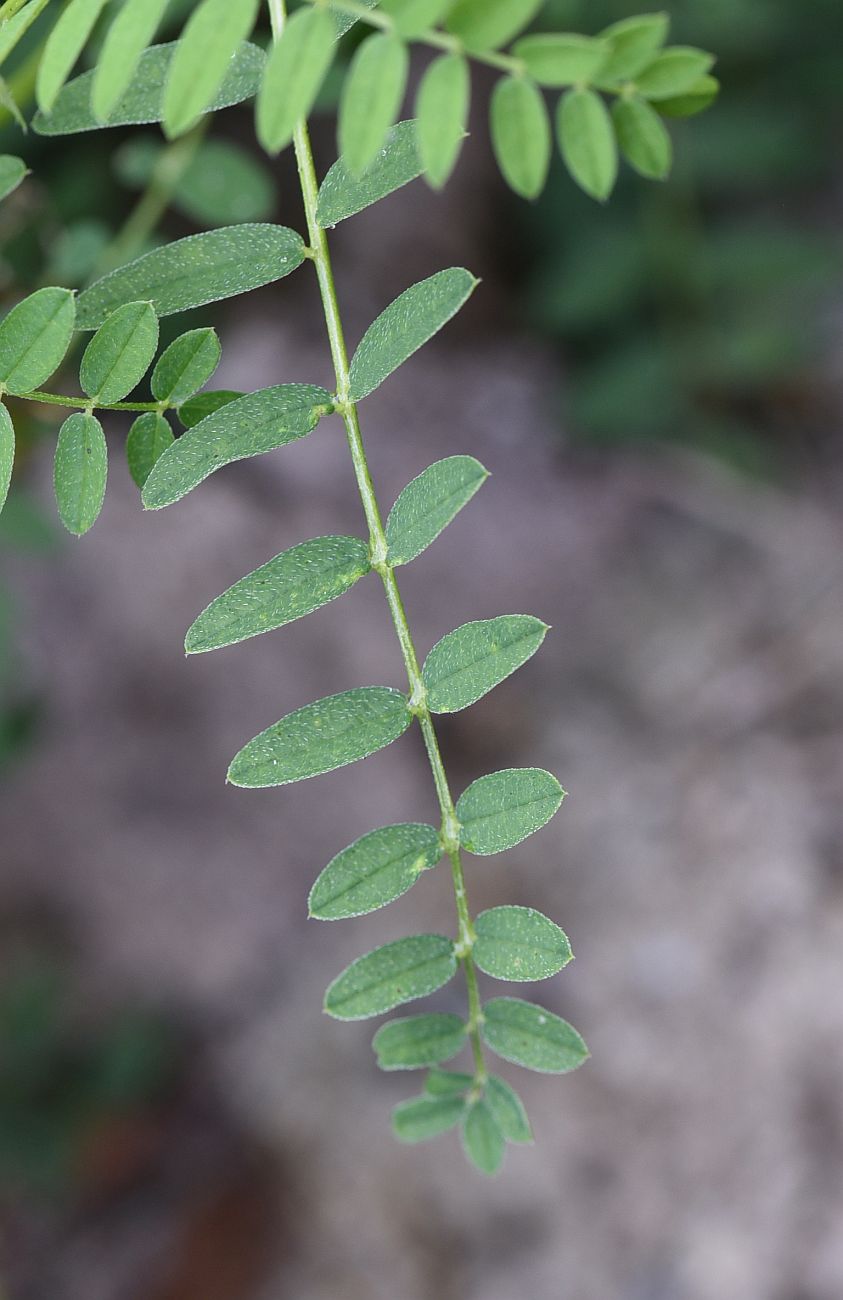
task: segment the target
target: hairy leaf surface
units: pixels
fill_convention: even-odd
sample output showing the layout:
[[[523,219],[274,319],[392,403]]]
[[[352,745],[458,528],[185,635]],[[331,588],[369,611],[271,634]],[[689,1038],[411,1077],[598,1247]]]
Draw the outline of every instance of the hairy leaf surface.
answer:
[[[94,416],[80,412],[70,416],[61,427],[56,448],[54,467],[54,487],[59,516],[66,529],[79,537],[90,529],[99,515],[105,494],[107,474],[107,448],[101,424]]]
[[[435,713],[450,713],[466,708],[491,690],[524,663],[539,649],[549,627],[530,615],[506,615],[491,619],[471,622],[446,635],[430,652],[425,662],[422,674],[427,693],[428,707]]]
[[[427,1097],[423,1096],[399,1103],[394,1109],[392,1118],[393,1132],[400,1141],[413,1144],[431,1139],[455,1127],[461,1121],[466,1105],[465,1099],[458,1096]]]
[[[442,855],[439,836],[434,827],[425,824],[409,823],[384,827],[368,833],[340,852],[328,863],[315,882],[308,901],[309,915],[319,919],[331,920],[362,915],[386,905],[409,890],[421,872],[436,865]]]
[[[567,936],[553,921],[534,909],[520,906],[502,906],[482,912],[476,919],[477,940],[473,950],[474,959],[481,970],[496,978],[524,982],[547,978],[559,972],[573,957]]]
[[[432,1013],[395,1020],[382,1026],[374,1036],[373,1045],[379,1067],[384,1070],[414,1069],[436,1064],[454,1057],[463,1047],[467,1030],[465,1023],[456,1014]]]
[[[426,549],[471,499],[488,476],[488,471],[471,456],[453,456],[434,463],[408,484],[398,497],[387,519],[386,530],[389,563],[395,566],[410,562]]]
[[[60,91],[85,46],[99,16],[108,0],[69,0],[47,39],[38,67],[36,82],[36,98],[40,109],[46,113],[50,112]]]
[[[517,768],[499,771],[480,778],[469,786],[457,803],[456,810],[461,826],[461,842],[468,851],[481,855],[493,854],[512,847],[544,826],[557,811],[565,794],[558,782],[549,772],[534,768]]]
[[[0,200],[4,199],[19,186],[28,173],[28,168],[21,158],[12,155],[0,155]]]
[[[259,0],[200,0],[188,19],[176,48],[165,87],[163,105],[163,126],[167,135],[173,137],[183,133],[195,124],[213,101],[223,83],[237,49],[250,34],[257,16]]]
[[[190,429],[225,406],[247,395],[235,390],[214,390],[199,393],[185,401],[178,409],[178,417],[185,429]]]
[[[87,345],[80,367],[80,380],[83,391],[97,404],[104,405],[120,401],[138,384],[153,360],[157,347],[159,330],[157,318],[150,302],[129,302],[110,314]]]
[[[64,358],[73,332],[76,307],[73,292],[62,288],[45,287],[23,299],[0,321],[0,384],[13,394],[21,394],[35,389],[52,375]]]
[[[498,1172],[503,1162],[505,1150],[504,1136],[499,1127],[493,1111],[485,1099],[479,1099],[470,1104],[464,1115],[462,1125],[462,1142],[465,1153],[471,1163],[482,1173],[492,1175]]]
[[[154,466],[160,457],[175,440],[171,427],[165,418],[156,412],[145,412],[134,421],[127,436],[126,449],[127,461],[131,476],[138,488],[142,490]]]
[[[90,106],[96,119],[104,123],[113,112],[133,78],[140,59],[154,37],[170,0],[126,0],[108,29],[92,80]]]
[[[347,1020],[364,1019],[390,1010],[397,1006],[433,992],[447,982],[457,970],[452,940],[444,936],[427,934],[402,939],[382,946],[356,960],[332,982],[325,995],[325,1010],[335,1018]]]
[[[513,1088],[499,1076],[491,1075],[487,1080],[485,1088],[485,1098],[498,1126],[506,1140],[515,1143],[532,1143],[533,1136],[530,1124],[523,1103]]]
[[[7,498],[12,475],[15,451],[15,432],[11,416],[4,404],[0,403],[0,511],[2,511]]]
[[[498,998],[484,1005],[484,1019],[481,1031],[486,1044],[502,1058],[536,1071],[546,1073],[564,1073],[579,1067],[589,1055],[586,1045],[575,1029],[565,1020],[537,1005],[516,998]]]
[[[157,361],[150,380],[152,394],[156,401],[165,402],[169,406],[179,407],[211,378],[218,366],[221,355],[219,339],[214,328],[199,328],[182,334],[168,346]]]
[[[418,149],[416,124],[413,119],[398,123],[389,130],[383,145],[369,168],[360,176],[353,175],[343,157],[330,168],[319,189],[317,218],[323,229],[331,228],[341,221],[360,212],[421,175],[423,168]]]

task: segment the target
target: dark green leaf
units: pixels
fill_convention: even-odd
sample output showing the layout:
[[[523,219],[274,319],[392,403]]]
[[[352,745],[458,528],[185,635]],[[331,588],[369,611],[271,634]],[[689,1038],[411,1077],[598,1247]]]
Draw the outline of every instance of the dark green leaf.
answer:
[[[564,1073],[579,1067],[589,1056],[587,1047],[575,1029],[561,1018],[539,1006],[519,999],[499,998],[485,1004],[482,1032],[486,1044],[502,1058],[536,1071],[546,1073]]]
[[[612,113],[619,146],[626,159],[637,172],[648,179],[664,179],[670,171],[672,159],[672,146],[670,136],[660,117],[647,101],[639,97],[626,96],[616,100]]]
[[[263,165],[240,147],[224,140],[209,139],[201,142],[173,188],[171,205],[200,225],[222,225],[261,221],[272,215],[275,204],[275,192],[272,179]],[[125,184],[142,190],[151,182],[156,165],[160,164],[167,146],[153,137],[143,135],[130,138],[115,155],[115,170]]]
[[[481,970],[496,978],[524,982],[547,978],[557,973],[573,958],[569,942],[562,929],[541,913],[531,908],[516,906],[502,906],[482,912],[476,919],[476,941],[473,951],[474,959]]]
[[[601,97],[591,89],[574,89],[567,92],[560,102],[557,120],[557,127],[560,149],[571,176],[586,193],[599,200],[605,200],[613,189],[617,174],[617,145],[610,115]]]
[[[328,7],[332,10],[337,40],[347,33],[358,21],[357,17],[349,14],[330,3]],[[369,8],[374,8],[378,0],[361,0]]]
[[[399,1005],[431,993],[449,981],[457,969],[452,941],[444,936],[429,934],[402,939],[380,947],[353,962],[329,987],[325,996],[325,1010],[335,1018],[347,1020],[364,1019],[390,1010]]]
[[[525,63],[528,74],[541,85],[552,87],[561,87],[590,82],[601,68],[609,53],[609,48],[603,41],[575,34],[542,34],[527,37],[516,43],[513,53]]]
[[[431,1069],[426,1077],[425,1084],[425,1091],[432,1096],[445,1096],[464,1092],[472,1088],[474,1081],[473,1075],[465,1073]]]
[[[496,49],[507,43],[529,24],[541,8],[545,0],[456,0],[446,22],[448,29],[460,38],[468,49],[478,51]]]
[[[223,83],[232,58],[242,42],[249,36],[257,16],[259,0],[239,0],[233,5],[230,0],[201,0],[188,19],[173,57],[164,93],[163,108],[163,127],[168,136],[173,137],[183,133],[195,124],[213,101]]]
[[[229,769],[228,780],[235,785],[254,788],[286,784],[330,771],[363,758],[386,746],[403,734],[412,720],[405,696],[394,688],[370,687],[355,689],[319,700],[288,715],[250,741],[236,756]]]
[[[714,62],[714,57],[706,52],[692,47],[673,46],[663,51],[635,79],[636,88],[645,98],[656,101],[668,99],[687,93],[699,79],[709,72]]]
[[[80,55],[107,0],[69,0],[47,39],[38,67],[36,82],[36,98],[40,109],[46,113],[50,112],[60,91]]]
[[[12,475],[15,451],[15,433],[11,417],[5,405],[0,402],[0,512],[4,507],[7,497]]]
[[[413,1069],[432,1065],[449,1059],[460,1051],[465,1041],[466,1025],[458,1016],[452,1014],[432,1013],[395,1020],[383,1025],[375,1034],[372,1045],[377,1055],[379,1067],[384,1070]]]
[[[179,420],[186,429],[190,429],[225,406],[245,395],[241,392],[232,390],[217,390],[199,393],[182,404],[178,409]]]
[[[25,393],[35,389],[52,375],[64,358],[73,332],[76,307],[73,293],[63,288],[46,287],[35,292],[16,305],[0,323],[0,387],[13,394]]]
[[[416,107],[419,146],[422,162],[429,180],[438,189],[444,185],[454,168],[466,131],[470,93],[470,77],[467,61],[459,54],[445,54],[436,59],[425,72],[417,94]]]
[[[132,80],[142,55],[154,36],[170,0],[126,0],[113,21],[105,38],[92,81],[91,100],[92,112],[98,120],[105,122],[115,109]]]
[[[154,357],[158,341],[158,320],[149,302],[128,302],[108,316],[88,344],[82,359],[80,370],[80,381],[84,392],[98,405],[105,405],[120,401],[135,387],[146,372]]]
[[[290,16],[270,55],[257,102],[257,136],[262,145],[269,153],[277,153],[291,141],[296,124],[308,116],[334,57],[336,46],[335,24],[332,15],[325,9],[305,9]]]
[[[611,25],[599,33],[599,39],[611,47],[608,57],[601,67],[599,79],[601,85],[608,85],[633,78],[651,62],[665,42],[669,26],[669,15],[663,11],[625,19]]]
[[[658,111],[666,116],[681,118],[693,116],[705,110],[712,104],[719,94],[719,83],[713,76],[705,75],[697,81],[683,94],[658,101]]]
[[[128,435],[126,445],[126,453],[129,470],[137,487],[142,490],[153,467],[163,453],[173,443],[174,438],[170,425],[164,417],[154,412],[145,412],[134,421]]]
[[[521,77],[503,77],[495,86],[490,103],[490,120],[493,148],[503,177],[514,192],[527,199],[536,198],[544,188],[549,168],[552,149],[552,135],[545,99],[535,84]]]
[[[434,463],[408,484],[398,497],[387,519],[386,530],[389,563],[395,566],[410,562],[427,548],[470,500],[488,476],[488,471],[471,456],[453,456]]]
[[[59,516],[66,529],[79,537],[90,529],[99,515],[105,494],[107,474],[107,449],[102,427],[96,418],[86,413],[77,412],[70,416],[61,427],[56,448],[54,468],[54,484]]]
[[[461,824],[461,842],[468,851],[481,855],[493,854],[512,847],[544,826],[558,810],[565,793],[555,778],[544,770],[532,768],[519,768],[499,771],[480,778],[469,786],[457,803],[457,816]]]
[[[317,216],[320,225],[326,229],[370,206],[421,175],[423,169],[418,151],[416,123],[412,120],[398,123],[391,128],[376,159],[362,176],[354,177],[342,157],[331,167],[320,186]]]
[[[435,713],[448,713],[458,711],[474,703],[528,660],[539,649],[549,626],[529,615],[508,615],[488,620],[479,620],[466,624],[445,636],[431,651],[425,662],[422,675],[427,692],[428,707]]]
[[[498,1076],[491,1075],[486,1082],[485,1091],[485,1099],[505,1140],[516,1143],[531,1143],[534,1138],[524,1106],[514,1089]]]
[[[200,328],[188,332],[178,337],[167,347],[158,360],[152,374],[150,384],[153,397],[158,401],[178,408],[209,380],[219,364],[221,350],[217,334],[213,328]]]
[[[340,103],[338,133],[339,150],[351,175],[361,176],[376,159],[398,114],[405,91],[408,69],[407,47],[394,34],[376,33],[367,37],[356,51],[344,84]]]
[[[12,155],[5,154],[0,156],[0,201],[15,190],[29,173],[27,166],[20,158]]]
[[[462,1118],[467,1103],[459,1096],[427,1097],[423,1096],[400,1103],[394,1108],[392,1124],[395,1136],[405,1143],[416,1143],[433,1138],[456,1126]]]
[[[472,1164],[482,1173],[492,1175],[499,1171],[504,1157],[505,1148],[504,1137],[498,1125],[493,1112],[486,1101],[482,1099],[470,1104],[464,1115],[462,1127],[462,1140],[465,1153]]]
[[[319,919],[333,920],[365,914],[384,906],[409,890],[421,872],[436,865],[443,854],[438,834],[432,826],[412,823],[389,826],[368,833],[336,855],[317,878],[309,896],[309,915]]]

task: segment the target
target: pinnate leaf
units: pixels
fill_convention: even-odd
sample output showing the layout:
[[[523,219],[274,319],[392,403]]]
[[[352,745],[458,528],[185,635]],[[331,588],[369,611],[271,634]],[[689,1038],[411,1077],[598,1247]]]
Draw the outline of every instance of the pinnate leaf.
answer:
[[[418,148],[416,123],[413,119],[398,123],[389,130],[384,143],[373,163],[361,176],[354,176],[342,157],[328,171],[319,189],[317,217],[320,226],[327,229],[370,206],[421,175],[423,169]]]
[[[70,416],[61,427],[56,448],[54,467],[54,487],[59,516],[66,529],[79,537],[90,529],[99,515],[105,494],[107,474],[107,448],[101,424],[90,414],[78,412]]]
[[[170,425],[163,416],[155,412],[145,412],[134,421],[127,437],[126,448],[127,461],[131,476],[138,488],[142,490],[156,462],[174,441],[174,436]]]
[[[403,734],[412,720],[405,696],[394,688],[370,687],[350,690],[312,703],[288,715],[250,741],[237,755],[230,766],[228,780],[235,785],[254,788],[286,784],[330,771],[363,758],[386,746]]]
[[[609,45],[609,54],[600,69],[600,84],[610,84],[633,78],[652,61],[665,42],[669,27],[669,15],[663,11],[624,19],[609,26],[600,33],[598,38]]]
[[[620,148],[626,159],[637,172],[648,179],[664,179],[670,170],[672,158],[672,146],[670,136],[660,117],[647,101],[639,97],[625,96],[616,100],[612,110],[612,116]]]
[[[46,113],[50,112],[60,91],[79,57],[107,0],[69,0],[47,39],[38,67],[36,82],[36,98],[40,109]]]
[[[500,170],[509,187],[520,196],[529,199],[536,198],[543,189],[547,178],[552,150],[552,133],[544,97],[534,83],[522,77],[508,76],[498,81],[492,94],[490,105],[490,121],[493,147]]]
[[[291,14],[270,54],[257,102],[257,135],[262,146],[270,153],[277,153],[291,141],[296,124],[308,116],[333,59],[336,48],[336,33],[332,15],[325,9],[306,8]]]
[[[514,1089],[499,1076],[491,1075],[487,1081],[484,1093],[486,1101],[504,1138],[508,1141],[516,1143],[531,1143],[534,1138],[524,1106]]]
[[[600,95],[589,89],[574,89],[567,92],[560,102],[557,119],[557,131],[561,151],[570,174],[580,187],[592,197],[602,201],[608,197],[614,186],[618,168],[616,139],[610,115]]]
[[[492,1175],[498,1172],[503,1161],[505,1149],[504,1136],[499,1127],[493,1112],[485,1099],[479,1099],[470,1104],[464,1114],[462,1125],[462,1141],[465,1154],[473,1165],[482,1173]]]
[[[524,62],[528,75],[541,85],[551,87],[560,87],[590,82],[606,60],[610,48],[603,42],[593,38],[576,34],[542,34],[526,37],[515,45],[514,54]]]
[[[28,173],[28,169],[23,160],[13,155],[0,155],[0,200],[4,199],[19,186]]]
[[[105,38],[92,81],[90,102],[93,114],[100,121],[106,121],[114,110],[132,80],[142,55],[152,40],[170,0],[126,0],[113,21]]]
[[[5,405],[0,402],[0,512],[4,507],[7,497],[12,475],[15,451],[15,432],[11,416]]]
[[[390,1010],[397,1006],[433,992],[447,982],[455,974],[456,962],[452,941],[444,936],[428,934],[401,939],[378,948],[355,961],[331,983],[325,995],[325,1010],[335,1018],[347,1020],[364,1019]]]
[[[80,381],[84,392],[97,404],[104,405],[120,401],[135,387],[146,372],[154,357],[158,341],[158,321],[150,302],[130,302],[117,309],[107,317],[88,344],[82,359],[80,370]]]
[[[488,620],[479,620],[466,624],[445,636],[431,651],[425,662],[422,675],[427,692],[428,707],[435,713],[446,713],[458,711],[474,703],[523,664],[539,649],[549,627],[530,615],[507,615]]]
[[[518,768],[499,771],[480,778],[471,784],[458,801],[456,810],[461,826],[460,842],[468,851],[480,855],[493,854],[512,847],[544,826],[557,811],[565,794],[558,782],[549,772],[534,768]]]
[[[709,72],[714,62],[714,57],[706,52],[692,47],[674,46],[662,51],[635,79],[636,88],[645,98],[656,101],[668,99],[687,93],[698,80]]]
[[[573,957],[567,937],[555,923],[541,913],[531,908],[518,906],[502,906],[482,912],[476,919],[477,938],[473,951],[474,959],[481,970],[496,978],[524,982],[547,978],[559,972]]]
[[[408,484],[398,497],[387,519],[386,530],[389,563],[395,566],[410,562],[426,549],[471,499],[489,475],[488,471],[471,456],[452,456],[434,463]]]
[[[515,998],[499,998],[486,1003],[483,1009],[482,1035],[488,1046],[504,1059],[536,1071],[546,1073],[563,1073],[575,1069],[585,1061],[589,1054],[586,1045],[575,1029],[563,1019],[535,1004]]]
[[[464,268],[452,268],[440,272],[412,286],[391,303],[367,330],[352,359],[350,370],[350,397],[356,401],[368,395],[416,351],[439,331],[460,309],[470,296],[478,281]]]
[[[468,49],[475,51],[495,49],[507,43],[530,23],[542,6],[545,0],[456,0],[446,21],[447,28],[460,38]]]
[[[306,615],[340,596],[370,570],[368,546],[358,538],[328,536],[307,541],[282,553],[239,581],[212,602],[194,622],[186,636],[185,649],[188,654],[209,651],[279,627]]]
[[[374,161],[397,117],[405,91],[408,69],[407,48],[397,36],[387,33],[376,33],[367,37],[358,48],[352,60],[344,85],[340,102],[338,132],[339,150],[351,174],[361,176]]]
[[[241,43],[250,34],[258,12],[259,0],[201,0],[188,19],[173,57],[164,93],[163,110],[163,125],[167,136],[174,137],[188,130],[208,108],[223,83],[232,58]]]
[[[167,347],[158,360],[152,374],[150,384],[153,398],[170,406],[179,407],[209,380],[217,368],[221,355],[219,340],[214,328],[199,328],[185,333],[178,337]]]
[[[431,184],[438,189],[444,185],[454,168],[466,131],[470,93],[470,76],[467,61],[460,54],[445,54],[436,59],[427,69],[420,85],[416,102],[419,148],[424,169]]]
[[[393,1111],[392,1125],[395,1136],[401,1141],[412,1144],[431,1139],[455,1127],[463,1117],[466,1103],[461,1096],[421,1096],[398,1104]]]
[[[383,1025],[375,1034],[372,1045],[377,1055],[379,1068],[386,1070],[411,1069],[432,1065],[450,1059],[460,1051],[465,1041],[466,1025],[457,1015],[442,1013],[432,1013],[395,1020]]]
[[[315,882],[308,901],[309,915],[319,919],[330,920],[363,915],[386,905],[409,890],[421,872],[436,865],[442,855],[439,836],[434,827],[425,824],[409,823],[384,827],[368,833],[340,852],[328,863]]]
[[[12,394],[26,393],[36,388],[50,377],[62,362],[73,332],[76,307],[73,292],[62,288],[45,287],[28,296],[15,306],[0,323],[0,385]]]

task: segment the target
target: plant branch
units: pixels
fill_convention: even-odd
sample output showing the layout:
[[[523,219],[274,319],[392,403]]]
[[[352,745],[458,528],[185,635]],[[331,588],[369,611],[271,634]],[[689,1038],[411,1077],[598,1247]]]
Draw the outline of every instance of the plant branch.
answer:
[[[86,397],[55,394],[39,390],[18,394],[9,394],[17,400],[39,402],[69,408],[87,409],[91,408],[91,399]],[[161,412],[165,409],[169,409],[156,402],[118,402],[109,404],[103,404],[97,403],[95,409],[102,410],[143,412]]]

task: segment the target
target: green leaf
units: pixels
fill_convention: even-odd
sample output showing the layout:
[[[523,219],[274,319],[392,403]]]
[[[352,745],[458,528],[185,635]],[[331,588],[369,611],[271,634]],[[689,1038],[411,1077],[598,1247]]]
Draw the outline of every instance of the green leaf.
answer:
[[[197,618],[187,633],[184,647],[188,654],[210,651],[277,628],[306,615],[343,594],[370,570],[368,545],[357,538],[328,536],[307,541],[280,554],[236,583],[207,607]]]
[[[333,11],[334,21],[337,39],[339,39],[344,35],[359,21],[357,17],[335,8],[333,4],[329,3],[329,8]],[[369,8],[374,8],[378,0],[361,0]]]
[[[608,85],[633,78],[652,61],[665,42],[669,27],[669,15],[662,11],[621,20],[599,32],[598,39],[610,46],[609,56],[600,68],[600,85]]]
[[[565,793],[552,775],[542,769],[518,768],[499,771],[480,778],[471,784],[458,801],[456,810],[461,826],[460,843],[470,852],[481,855],[493,854],[512,847],[544,826],[558,810]]]
[[[320,226],[326,229],[374,204],[422,174],[423,169],[419,154],[415,121],[410,120],[397,123],[391,128],[377,157],[365,173],[359,177],[353,176],[344,159],[340,158],[328,171],[319,189],[317,216]]]
[[[503,177],[514,192],[527,199],[536,198],[544,188],[549,168],[552,149],[551,129],[545,99],[535,84],[522,77],[503,77],[495,86],[490,102],[490,120],[493,148]]]
[[[463,1116],[462,1131],[462,1141],[465,1154],[473,1165],[482,1173],[492,1175],[498,1172],[503,1161],[505,1149],[504,1137],[498,1125],[492,1110],[486,1101],[482,1099],[471,1103]]]
[[[36,97],[39,108],[46,113],[50,112],[61,89],[64,85],[89,38],[95,24],[108,0],[69,0],[47,39],[39,65],[36,80]]]
[[[144,489],[143,500],[146,509],[157,509],[174,504],[216,470],[229,463],[273,450],[307,435],[332,406],[332,399],[327,390],[309,385],[285,384],[251,393],[227,403],[192,427],[178,439],[157,464]]]
[[[108,30],[92,80],[90,101],[93,114],[100,121],[106,121],[115,109],[132,80],[137,69],[140,58],[152,40],[170,0],[126,0]]]
[[[665,116],[681,118],[694,116],[708,108],[718,96],[720,87],[719,82],[713,76],[705,75],[698,80],[683,94],[658,101],[658,111]]]
[[[461,39],[467,49],[474,51],[484,51],[498,48],[507,43],[529,24],[542,6],[545,0],[456,0],[446,22],[447,28]]]
[[[441,22],[452,6],[453,0],[381,0],[380,8],[392,16],[395,31],[405,39],[413,39]]]
[[[31,0],[25,7],[12,17],[0,23],[0,66],[16,46],[50,1],[51,0]]]
[[[508,1141],[516,1143],[533,1143],[533,1135],[524,1106],[514,1089],[499,1076],[491,1075],[487,1080],[485,1088],[485,1099],[504,1138]]]
[[[387,519],[386,530],[389,563],[395,567],[412,561],[428,547],[471,499],[489,475],[488,471],[473,457],[460,455],[443,459],[430,466],[408,484],[398,497]]]
[[[714,57],[706,52],[692,47],[673,46],[663,51],[635,78],[636,88],[645,98],[656,101],[668,99],[687,93],[701,77],[708,73],[714,62]]]
[[[34,390],[54,373],[64,358],[73,332],[76,307],[73,292],[62,288],[46,287],[35,292],[16,305],[0,323],[0,385],[10,393],[21,394]]]
[[[158,401],[178,408],[211,378],[218,366],[221,355],[219,340],[214,328],[200,328],[182,334],[167,347],[158,360],[153,371],[150,383],[152,395]]]
[[[28,129],[27,123],[13,94],[6,80],[0,75],[0,109],[4,109],[9,113],[16,124],[25,134]]]
[[[352,60],[342,91],[339,110],[338,136],[339,150],[351,175],[361,176],[372,163],[384,145],[389,129],[395,121],[405,92],[408,69],[407,48],[397,36],[386,33],[376,33],[367,37],[358,48]]]
[[[186,429],[190,429],[225,406],[246,395],[241,392],[232,390],[215,390],[197,394],[182,404],[178,409],[179,420]]]
[[[448,713],[458,711],[474,703],[526,662],[539,649],[549,626],[529,615],[505,615],[493,619],[470,622],[448,634],[432,649],[425,662],[422,675],[427,692],[428,707],[435,713]]]
[[[146,372],[154,357],[158,342],[158,321],[150,302],[130,302],[111,313],[87,345],[80,367],[80,380],[83,390],[95,404],[104,405],[122,400],[135,387]]]
[[[431,184],[436,188],[442,188],[455,166],[466,131],[470,94],[470,76],[467,61],[460,54],[445,54],[436,59],[427,69],[422,79],[416,101],[419,148],[424,169]]]
[[[105,494],[107,474],[107,448],[101,424],[90,414],[78,412],[70,416],[61,427],[56,448],[54,468],[54,486],[59,516],[66,529],[79,537],[90,529],[99,515]]]
[[[224,140],[211,139],[201,142],[173,188],[171,205],[200,225],[222,225],[261,221],[272,215],[275,204],[274,183],[263,165],[240,147]],[[130,138],[115,155],[115,170],[124,184],[143,190],[152,180],[155,169],[166,153],[166,144],[152,137],[143,135]]]
[[[427,934],[402,939],[382,946],[356,960],[330,984],[325,996],[325,1010],[335,1018],[349,1020],[368,1018],[390,1010],[397,1006],[433,992],[449,981],[457,970],[452,940],[443,936]]]
[[[4,404],[0,403],[0,511],[2,511],[7,498],[12,475],[15,451],[15,433],[11,416]]]
[[[542,34],[524,38],[515,45],[513,53],[524,62],[528,74],[541,85],[552,87],[560,87],[589,82],[601,68],[609,52],[609,48],[604,42],[590,37],[573,34]]]
[[[178,42],[165,88],[163,104],[163,128],[168,137],[178,136],[191,128],[208,108],[223,83],[232,58],[240,45],[250,34],[257,16],[259,0],[239,0],[233,5],[230,0],[201,0],[190,16]]]
[[[664,179],[669,173],[672,160],[672,143],[668,132],[657,112],[642,98],[629,96],[617,99],[612,110],[612,116],[619,145],[624,157],[637,172],[648,179]]]
[[[37,113],[32,124],[36,133],[46,136],[60,136],[108,127],[154,123],[162,120],[164,90],[174,53],[179,42],[152,46],[141,55],[131,82],[105,122],[100,122],[90,105],[95,71],[84,73],[62,88],[49,115]],[[208,112],[239,103],[257,93],[262,77],[266,56],[258,46],[244,42],[235,53],[221,87],[208,107]]]
[[[83,291],[78,300],[77,329],[96,329],[111,311],[127,302],[142,299],[150,301],[158,316],[166,316],[244,293],[282,278],[300,266],[304,258],[304,243],[298,233],[285,227],[267,224],[249,224],[223,228],[187,237],[159,247],[105,276]]]
[[[455,1014],[432,1013],[394,1020],[382,1026],[375,1034],[372,1045],[377,1055],[379,1067],[384,1070],[414,1069],[432,1065],[450,1059],[460,1051],[465,1041],[466,1024]]]
[[[386,905],[409,890],[421,872],[436,865],[443,854],[438,834],[432,826],[421,824],[399,824],[378,829],[365,835],[343,850],[330,861],[313,884],[308,903],[310,916],[318,919],[331,920],[362,915]]]
[[[574,89],[567,92],[560,102],[557,118],[557,130],[560,147],[566,165],[572,177],[587,194],[601,201],[606,199],[613,189],[617,174],[617,146],[611,118],[602,98],[591,89]]]
[[[537,1005],[516,998],[499,998],[486,1003],[483,1009],[482,1035],[488,1046],[502,1058],[538,1072],[549,1073],[564,1073],[579,1067],[589,1055],[586,1045],[575,1029],[563,1019]]]
[[[289,783],[327,772],[364,758],[389,744],[403,734],[412,721],[405,696],[394,688],[370,687],[350,690],[309,704],[288,715],[250,741],[236,756],[229,769],[228,780],[239,787],[258,788]]]
[[[433,1138],[456,1126],[462,1118],[466,1104],[463,1098],[455,1096],[431,1097],[422,1096],[400,1103],[394,1108],[392,1120],[393,1132],[399,1140],[408,1143],[416,1143]]]
[[[274,155],[291,142],[296,124],[308,117],[336,52],[336,33],[332,15],[325,9],[306,8],[291,15],[270,54],[257,102],[257,136],[264,149]]]
[[[0,200],[4,199],[19,186],[25,177],[29,174],[29,170],[23,160],[13,155],[0,155]]]
[[[435,1069],[431,1069],[426,1076],[425,1085],[425,1091],[432,1096],[445,1096],[464,1092],[473,1087],[474,1078],[471,1074]]]
[[[470,296],[478,282],[468,271],[462,268],[453,268],[439,272],[412,286],[391,303],[367,330],[352,359],[350,370],[350,398],[357,401],[368,395],[416,351],[439,331],[459,310]]]
[[[524,982],[547,978],[559,972],[573,957],[568,939],[561,929],[547,917],[532,908],[516,906],[502,906],[482,912],[476,919],[477,938],[473,951],[474,960],[481,970],[495,978]]]
[[[174,441],[174,436],[168,421],[161,415],[154,412],[146,412],[137,418],[132,425],[127,438],[126,453],[129,470],[137,487],[142,490],[155,464],[160,457]]]

